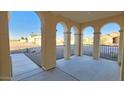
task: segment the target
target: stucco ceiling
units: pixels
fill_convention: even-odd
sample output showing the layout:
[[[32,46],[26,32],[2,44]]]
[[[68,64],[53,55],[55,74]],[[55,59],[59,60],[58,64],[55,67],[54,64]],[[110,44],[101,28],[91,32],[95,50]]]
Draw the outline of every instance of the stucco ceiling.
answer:
[[[60,15],[75,21],[81,23],[82,23],[95,20],[105,18],[112,16],[119,15],[123,13],[124,13],[124,12],[116,11],[54,11],[56,12],[51,12],[57,15]]]

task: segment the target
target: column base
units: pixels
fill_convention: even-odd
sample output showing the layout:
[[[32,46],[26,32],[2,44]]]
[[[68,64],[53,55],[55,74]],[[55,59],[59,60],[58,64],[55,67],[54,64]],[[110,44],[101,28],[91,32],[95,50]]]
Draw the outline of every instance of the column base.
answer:
[[[44,71],[46,71],[56,68],[56,67],[57,66],[53,65],[48,67],[42,66],[42,67]]]
[[[94,60],[99,60],[99,58],[97,58],[93,57]]]
[[[0,77],[0,81],[11,81],[11,77]]]
[[[124,77],[122,72],[119,74],[121,75],[120,78],[121,81],[124,81]]]
[[[75,56],[82,56],[79,54],[75,54]]]
[[[66,60],[70,60],[72,58],[63,58]]]
[[[84,56],[82,55],[77,55],[80,56]]]
[[[121,62],[119,61],[118,60],[118,65],[121,66]]]

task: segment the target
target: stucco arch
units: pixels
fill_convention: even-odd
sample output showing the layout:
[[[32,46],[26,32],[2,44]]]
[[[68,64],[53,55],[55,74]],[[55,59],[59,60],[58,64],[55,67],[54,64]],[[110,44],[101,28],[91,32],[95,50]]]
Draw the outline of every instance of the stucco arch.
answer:
[[[56,25],[56,27],[58,23],[61,23],[59,24],[63,25],[64,29],[64,32],[68,32],[68,28],[66,24],[64,22],[60,21],[60,22],[57,22]],[[57,32],[57,29],[56,30]]]
[[[34,11],[34,13],[36,13],[40,20],[41,24],[41,30],[44,26],[45,20],[44,18],[44,15],[38,11]]]
[[[43,20],[43,16],[42,13],[41,13],[38,11],[32,11],[34,12],[38,15],[41,20]]]
[[[33,11],[30,11],[30,14],[33,15],[33,16],[35,20],[35,22],[32,24],[37,25],[37,24],[34,23],[38,23],[38,31],[39,29],[40,33],[41,33],[43,27],[43,23],[41,15],[37,12]],[[13,20],[11,16],[12,11],[10,11],[6,13],[8,18],[7,22],[8,20],[8,26],[9,24],[11,20],[12,23],[13,21]],[[22,22],[22,24],[26,23],[21,20],[19,22],[17,19],[18,24],[20,22]],[[8,34],[10,31],[10,27],[9,25],[8,27],[8,32],[7,30]],[[11,54],[11,50],[9,48],[9,54]],[[19,18],[24,18],[21,16],[19,16]],[[42,43],[40,39],[40,45]],[[10,45],[10,40],[9,41],[9,47]],[[13,18],[15,19],[15,15]],[[10,38],[9,37],[10,35],[8,37],[9,40]],[[28,13],[27,11],[25,14]],[[18,17],[17,14],[16,17]],[[29,23],[28,20],[27,22]],[[14,28],[16,27],[15,25]],[[12,59],[11,62],[13,61]],[[20,14],[20,11],[19,12]],[[30,15],[29,14],[29,16],[30,16]],[[36,21],[36,20],[37,20],[38,21]],[[25,28],[24,27],[24,29],[25,29]],[[17,31],[18,31],[18,30],[17,29]],[[27,38],[28,38],[28,37],[27,36]],[[41,60],[40,59],[40,61],[41,61]]]
[[[108,25],[114,24],[118,26],[119,26],[119,31],[121,29],[121,25],[117,22],[111,21],[110,22],[106,22],[103,24],[101,24],[100,29],[100,33],[102,29],[103,28]]]
[[[95,30],[95,26],[93,25],[87,25],[83,27],[82,26],[81,33],[83,33],[84,32],[86,28],[90,27],[94,29],[92,30]]]
[[[72,28],[71,29],[73,28],[74,30],[74,34],[79,34],[79,29],[74,25],[70,27]],[[70,30],[70,31],[71,31],[71,30]]]
[[[120,62],[121,58],[122,47],[120,46],[122,46],[120,42],[122,41],[120,41],[122,38],[122,34],[120,34],[121,26],[119,22],[115,21],[107,21],[109,22],[105,22],[105,23],[101,25],[100,30],[101,35],[100,38],[100,42],[101,48],[100,53],[100,57],[105,57],[103,56],[102,47],[103,49],[106,45],[109,46],[110,48],[108,48],[109,50],[108,55],[110,51],[111,52],[113,51],[110,49],[111,48],[110,46],[116,45],[117,47],[118,45],[118,51],[116,48],[114,51],[117,51],[112,53],[115,54],[117,58],[118,62]],[[112,28],[106,29],[106,28],[110,26]],[[116,42],[112,42],[115,41],[114,38],[116,38]],[[116,28],[114,31],[113,28]],[[110,57],[112,56],[110,55],[109,55]]]
[[[94,34],[95,30],[93,25],[87,25],[83,26],[83,28],[81,30],[81,35],[82,33],[81,38],[81,53],[82,55],[85,54],[90,56],[93,56],[93,48],[94,38]],[[84,33],[89,31],[86,30],[87,29],[91,29],[90,32],[89,30],[91,36],[89,37],[91,38],[92,35],[92,41],[90,40],[90,42],[86,42],[88,41],[84,42],[87,34]],[[88,50],[88,54],[87,53],[87,49],[86,51],[87,46],[86,46],[84,45],[88,45],[88,47],[90,47],[92,49]]]
[[[119,37],[120,37],[120,34],[118,33],[121,29],[120,25],[118,23],[114,22],[109,22],[105,24],[100,28],[100,30],[101,36],[104,35],[110,34],[111,34],[111,35],[112,37],[113,35],[113,34],[110,33],[114,33],[113,32],[117,33],[117,34],[113,36]],[[108,37],[109,42],[111,39],[110,45],[112,42],[112,38],[109,36],[106,36],[106,39]],[[103,39],[101,38],[103,37],[100,37],[100,42],[103,42],[101,40],[105,40]],[[110,27],[110,28],[107,27],[111,26]],[[114,28],[116,29],[113,29]],[[106,42],[107,41],[105,41],[105,42]]]
[[[85,30],[90,27],[91,28],[93,29],[93,34],[95,31],[95,27],[92,25],[87,25],[89,26],[85,26],[81,31],[82,34],[84,34]]]
[[[66,32],[70,32],[70,30],[72,26],[77,26],[75,27],[80,28],[80,24],[76,22],[61,16],[54,16],[54,18],[55,24],[60,23],[64,25],[64,27],[65,25],[68,31]]]
[[[123,15],[117,15],[119,16],[114,16],[102,19],[97,20],[92,23],[96,23],[96,27],[98,24],[99,28],[100,28],[109,23],[115,23],[119,25],[121,29],[122,27],[123,29],[124,22],[121,20],[124,20]]]

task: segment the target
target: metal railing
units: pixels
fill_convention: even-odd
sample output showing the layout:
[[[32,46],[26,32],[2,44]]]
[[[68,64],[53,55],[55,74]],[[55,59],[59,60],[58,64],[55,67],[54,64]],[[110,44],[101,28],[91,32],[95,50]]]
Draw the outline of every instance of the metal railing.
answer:
[[[113,45],[100,45],[100,57],[103,58],[117,61],[118,59],[118,46],[113,46],[115,45],[111,46]],[[14,53],[28,53],[28,51],[33,51],[35,49],[37,53],[41,52],[41,50],[38,50],[42,48],[40,47],[34,47],[36,48],[32,48],[20,49],[11,51],[12,55]],[[84,44],[83,47],[83,54],[85,55],[92,56],[93,54],[93,45],[89,44]],[[58,45],[60,46],[56,46],[56,59],[59,59],[64,58],[64,45]],[[71,50],[70,48],[71,55],[72,57],[75,53],[75,45],[71,45]]]
[[[83,54],[85,55],[92,56],[93,54],[93,45],[91,44],[84,44],[83,47]]]
[[[40,51],[41,47],[32,47],[34,48],[29,48],[19,49],[11,50],[11,54],[24,53],[32,53],[34,51],[38,53],[42,51],[41,50]],[[57,45],[56,48],[56,59],[60,59],[64,58],[64,45]],[[73,45],[71,45],[71,51],[70,49],[71,55],[72,57],[75,53],[74,54],[75,50],[75,46]]]
[[[118,59],[118,46],[110,45],[100,45],[100,57],[103,58],[117,61]]]
[[[64,45],[57,45],[56,48],[56,59],[60,59],[64,58]],[[73,56],[75,53],[74,54],[75,50],[75,46],[73,45],[71,45],[70,49],[71,47],[70,51],[70,55]]]
[[[70,54],[71,56],[75,55],[75,45],[71,45],[70,48],[71,48],[70,51],[71,51]]]
[[[57,45],[56,48],[56,59],[60,59],[64,58],[64,45]]]
[[[100,57],[103,58],[116,61],[118,60],[118,46],[116,45],[117,46],[113,45],[100,45]],[[85,45],[83,45],[83,54],[85,55],[92,56],[93,52],[93,45],[87,44]]]

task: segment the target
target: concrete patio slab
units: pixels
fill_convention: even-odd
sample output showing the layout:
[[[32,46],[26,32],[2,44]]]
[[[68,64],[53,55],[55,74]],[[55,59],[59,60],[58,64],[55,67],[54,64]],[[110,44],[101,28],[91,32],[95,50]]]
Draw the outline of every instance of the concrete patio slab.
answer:
[[[11,55],[13,60],[12,65],[13,63],[13,74],[14,76],[12,80],[31,81],[119,81],[120,79],[120,68],[116,62],[104,59],[94,60],[92,57],[86,56],[85,55],[81,57],[73,56],[70,60],[66,60],[62,59],[61,60],[57,60],[57,67],[48,71],[44,71],[28,58],[23,54],[13,54],[15,55]]]
[[[18,53],[20,54],[13,54],[11,55],[12,61],[12,69],[13,77],[17,76],[21,74],[29,72],[39,68],[39,67],[26,56],[22,53]]]
[[[103,80],[108,81],[115,81],[113,80],[117,81],[120,80],[120,68],[116,62],[114,61],[104,60],[106,59],[95,60],[91,57],[88,56],[78,57],[75,56],[70,59],[72,60],[67,61],[61,60],[57,61],[57,67],[67,73],[71,75],[80,80],[85,81],[85,80],[88,81],[105,81]]]
[[[48,71],[46,71],[39,73],[36,74],[36,75],[29,77],[25,79],[22,80],[25,81],[76,81],[76,79],[75,79],[62,71],[56,68]]]

